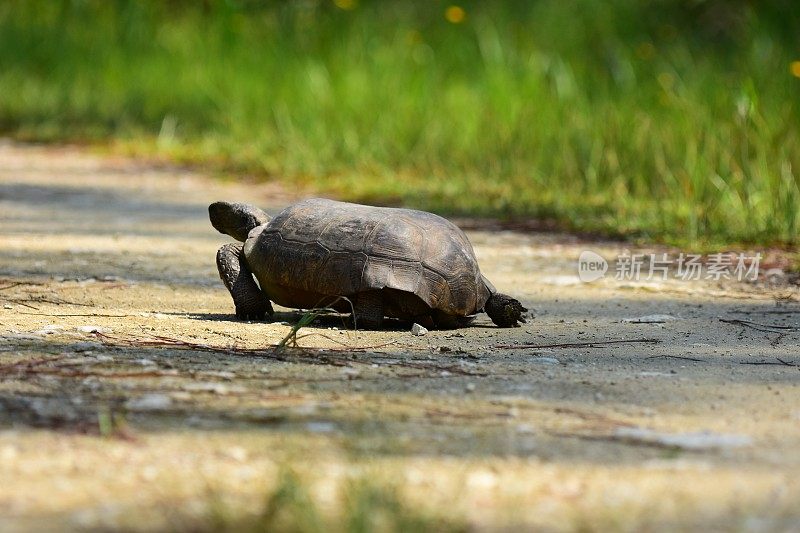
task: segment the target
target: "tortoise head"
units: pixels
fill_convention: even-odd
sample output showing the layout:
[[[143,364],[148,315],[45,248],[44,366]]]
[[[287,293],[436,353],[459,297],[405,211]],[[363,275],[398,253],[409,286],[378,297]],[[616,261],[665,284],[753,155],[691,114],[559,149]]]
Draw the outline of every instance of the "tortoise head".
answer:
[[[209,207],[209,215],[212,226],[220,232],[229,235],[239,241],[244,242],[247,238],[249,232],[254,228],[269,222],[270,218],[267,214],[258,208],[247,204],[222,202],[213,202]]]

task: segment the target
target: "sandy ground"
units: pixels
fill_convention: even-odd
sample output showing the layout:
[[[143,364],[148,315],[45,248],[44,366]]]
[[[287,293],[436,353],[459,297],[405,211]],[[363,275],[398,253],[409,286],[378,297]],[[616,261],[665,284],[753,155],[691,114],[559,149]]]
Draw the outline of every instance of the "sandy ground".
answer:
[[[588,285],[576,281],[576,259],[585,248],[613,257],[624,245],[615,242],[588,242],[569,235],[469,230],[484,273],[500,290],[519,297],[536,315],[523,328],[497,329],[483,316],[467,329],[414,336],[401,324],[382,332],[345,332],[338,317],[300,331],[302,349],[273,350],[299,316],[282,310],[275,323],[241,323],[232,318],[232,303],[216,273],[213,254],[228,239],[210,228],[205,207],[213,199],[246,200],[275,212],[298,196],[275,185],[226,184],[187,170],[89,154],[78,149],[34,147],[0,144],[0,517],[0,530],[128,528],[147,530],[178,527],[187,517],[203,516],[213,494],[241,511],[254,510],[287,464],[307,482],[322,508],[335,509],[340,488],[354,478],[393,485],[411,507],[485,531],[523,525],[546,530],[621,530],[720,529],[779,531],[800,529],[800,308],[798,286],[700,282],[631,283],[608,278]],[[636,323],[629,320],[657,313],[672,317],[655,323]]]

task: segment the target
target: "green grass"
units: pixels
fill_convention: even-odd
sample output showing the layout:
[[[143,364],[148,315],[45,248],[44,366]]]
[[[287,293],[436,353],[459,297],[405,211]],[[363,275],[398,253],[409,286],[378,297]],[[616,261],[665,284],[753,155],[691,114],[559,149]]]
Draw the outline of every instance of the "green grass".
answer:
[[[157,154],[227,172],[278,178],[352,200],[413,206],[450,214],[554,219],[566,227],[684,244],[722,246],[740,243],[796,245],[800,223],[800,79],[791,73],[792,62],[800,60],[800,9],[793,0],[750,2],[743,0],[552,0],[461,3],[467,18],[452,24],[443,15],[451,2],[354,0],[314,1],[261,2],[242,0],[192,2],[11,0],[0,4],[0,131],[21,139],[104,142],[143,154]]]
[[[358,533],[385,532],[417,532],[430,531],[454,533],[468,531],[467,526],[452,519],[431,516],[404,501],[396,488],[385,484],[381,485],[363,478],[358,478],[344,484],[337,497],[335,514],[325,509],[314,501],[307,486],[290,469],[281,473],[275,488],[269,492],[261,509],[257,513],[243,514],[235,511],[218,498],[212,498],[209,515],[203,520],[194,523],[176,519],[176,531],[212,532],[278,532],[311,533],[335,532]]]

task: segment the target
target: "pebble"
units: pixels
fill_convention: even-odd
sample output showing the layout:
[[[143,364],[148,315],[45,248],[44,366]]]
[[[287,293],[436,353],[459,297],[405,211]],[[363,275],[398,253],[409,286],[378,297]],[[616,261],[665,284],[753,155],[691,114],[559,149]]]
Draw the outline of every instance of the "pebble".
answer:
[[[428,333],[428,329],[420,325],[421,324],[414,323],[411,329],[411,333],[416,336],[422,336],[427,334]]]
[[[550,357],[535,357],[530,360],[530,362],[534,363],[547,364],[560,364],[560,360],[556,358]]]
[[[104,334],[111,333],[111,329],[93,325],[86,325],[82,326],[77,326],[75,329],[80,332],[87,333],[97,333]]]

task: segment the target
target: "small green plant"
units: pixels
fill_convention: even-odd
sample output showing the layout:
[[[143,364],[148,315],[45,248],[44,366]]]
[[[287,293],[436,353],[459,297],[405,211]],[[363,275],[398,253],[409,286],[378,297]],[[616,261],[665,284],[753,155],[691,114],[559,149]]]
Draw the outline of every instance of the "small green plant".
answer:
[[[277,348],[292,347],[297,347],[298,333],[301,329],[312,324],[317,317],[325,311],[324,309],[313,309],[305,312],[295,324],[293,324],[290,330],[284,338],[277,344]]]
[[[202,523],[192,525],[191,531],[196,532],[212,531],[253,533],[258,532],[297,533],[344,532],[348,533],[417,532],[427,531],[448,532],[466,531],[466,526],[455,521],[435,518],[408,505],[392,487],[376,484],[364,478],[359,478],[344,484],[339,496],[337,508],[324,512],[311,496],[308,488],[292,469],[282,469],[276,487],[267,495],[263,508],[254,514],[247,516],[238,515],[222,502],[221,498],[212,494],[209,507],[210,513]]]
[[[97,429],[100,436],[107,438],[117,437],[126,438],[130,437],[127,421],[123,413],[117,412],[106,406],[104,406],[98,409],[97,416]]]
[[[395,488],[388,486],[378,486],[363,479],[359,479],[349,484],[345,493],[346,501],[346,517],[345,530],[350,533],[393,532],[442,531],[459,531],[466,528],[457,524],[440,521],[408,506],[399,496]]]
[[[256,518],[256,529],[260,531],[294,531],[308,533],[314,533],[324,531],[321,517],[317,508],[306,489],[293,472],[286,470],[282,474],[277,487],[268,498],[262,511]]]
[[[290,330],[287,334],[276,346],[277,348],[292,347],[298,347],[297,341],[303,336],[298,337],[299,331],[303,328],[311,325],[319,316],[328,314],[337,313],[337,311],[331,307],[315,307],[305,312],[295,324],[293,324]],[[353,308],[352,302],[346,297],[340,296],[328,305],[332,306],[342,300],[346,301],[350,306],[352,312]]]

